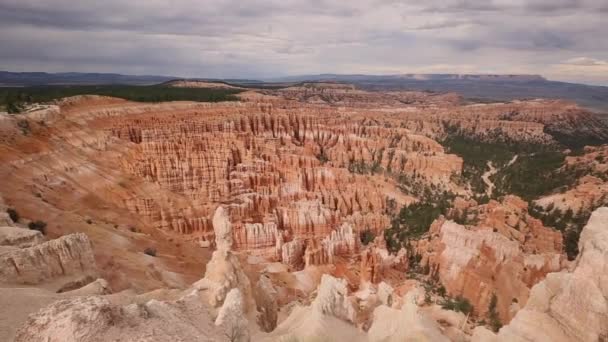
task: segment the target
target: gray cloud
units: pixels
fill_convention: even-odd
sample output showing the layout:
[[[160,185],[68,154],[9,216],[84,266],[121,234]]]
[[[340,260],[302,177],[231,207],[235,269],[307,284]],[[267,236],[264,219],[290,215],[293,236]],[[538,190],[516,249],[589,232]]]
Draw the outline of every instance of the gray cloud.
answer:
[[[574,58],[571,58],[561,63],[567,65],[586,66],[606,66],[608,65],[608,61],[600,60],[592,58],[586,57],[578,57]]]
[[[587,56],[588,62],[608,60],[608,40],[603,39],[604,23],[608,5],[605,0],[428,0],[423,4],[413,0],[362,0],[343,2],[327,0],[204,0],[178,0],[171,2],[156,0],[103,0],[0,0],[0,68],[12,70],[73,71],[93,71],[211,77],[268,77],[291,74],[333,72],[352,73],[399,73],[428,71],[455,72],[541,73],[563,80],[587,80],[594,83],[608,84],[608,75],[598,77],[596,68],[570,68],[564,73],[565,61]]]

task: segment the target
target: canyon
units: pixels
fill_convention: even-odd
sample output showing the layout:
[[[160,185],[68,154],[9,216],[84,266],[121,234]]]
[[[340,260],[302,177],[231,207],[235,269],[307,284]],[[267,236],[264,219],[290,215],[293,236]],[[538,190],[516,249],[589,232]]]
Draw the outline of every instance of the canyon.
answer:
[[[20,114],[0,114],[0,266],[1,306],[19,305],[18,314],[1,313],[0,340],[31,341],[201,341],[310,341],[315,340],[392,341],[415,340],[450,341],[598,341],[608,336],[608,295],[602,273],[608,263],[608,126],[592,113],[568,101],[541,99],[474,104],[457,94],[410,91],[369,91],[345,83],[311,82],[276,88],[245,88],[208,81],[176,81],[170,87],[238,90],[238,101],[145,103],[94,95],[70,96]],[[550,171],[556,186],[533,196],[509,184],[514,177],[535,178],[535,158],[549,151],[560,161]],[[506,153],[506,157],[472,160],[457,143]]]

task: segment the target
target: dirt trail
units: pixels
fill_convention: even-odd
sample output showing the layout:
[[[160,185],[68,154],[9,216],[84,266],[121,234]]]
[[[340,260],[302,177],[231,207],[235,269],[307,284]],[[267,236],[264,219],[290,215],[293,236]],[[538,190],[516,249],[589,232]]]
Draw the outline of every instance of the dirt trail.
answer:
[[[495,186],[493,182],[490,179],[490,177],[497,173],[498,170],[494,167],[491,161],[488,161],[487,164],[489,170],[485,172],[482,176],[482,180],[486,185],[487,186],[486,191],[486,196],[491,197]]]
[[[487,188],[486,189],[486,193],[488,197],[491,197],[494,189],[495,187],[494,183],[490,180],[490,177],[497,173],[499,170],[494,167],[491,161],[488,161],[487,164],[489,170],[485,172],[482,176],[482,181],[486,184]],[[505,167],[506,168],[512,165],[517,160],[518,156],[519,155],[515,155],[509,162]]]

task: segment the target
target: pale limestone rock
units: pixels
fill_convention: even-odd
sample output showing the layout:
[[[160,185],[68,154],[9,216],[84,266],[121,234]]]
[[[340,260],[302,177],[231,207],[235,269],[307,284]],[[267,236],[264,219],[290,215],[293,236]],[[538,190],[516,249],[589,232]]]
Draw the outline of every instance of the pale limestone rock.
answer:
[[[111,289],[108,283],[105,279],[100,278],[80,288],[70,291],[66,292],[67,295],[74,296],[83,296],[102,295],[106,295],[112,293]]]
[[[252,302],[253,302],[251,285],[249,279],[244,273],[237,256],[231,251],[232,241],[232,225],[224,209],[220,205],[217,209],[213,219],[214,229],[216,233],[216,242],[217,250],[213,252],[212,257],[207,265],[204,278],[200,280],[193,285],[197,290],[205,290],[211,307],[220,307],[226,296],[231,289],[238,288],[245,299],[245,308],[247,312],[253,307]]]
[[[14,224],[8,213],[5,212],[5,208],[1,205],[0,206],[0,226],[13,226]]]
[[[266,342],[277,341],[285,342],[292,341],[317,341],[321,340],[336,341],[363,342],[367,340],[365,334],[357,329],[353,324],[356,314],[354,306],[347,294],[347,284],[345,280],[337,278],[324,274],[317,292],[317,296],[309,307],[296,306],[290,314],[272,333],[258,336],[253,340]]]
[[[216,246],[217,250],[222,251],[231,251],[233,242],[232,231],[232,226],[226,211],[221,205],[216,210],[213,219],[213,226],[215,234],[215,238]]]
[[[223,328],[226,334],[232,342],[247,342],[250,340],[247,320],[243,314],[244,309],[243,304],[243,299],[242,295],[238,289],[234,288],[227,295],[215,321],[215,325]]]
[[[4,227],[0,227],[0,246],[13,246],[21,248],[31,247],[38,244],[44,242],[44,238],[41,232],[24,228],[9,226]]]
[[[223,330],[215,326],[208,309],[197,294],[191,294],[174,301],[150,300],[144,303],[121,305],[113,304],[106,297],[90,296],[58,301],[30,316],[28,320],[16,333],[15,342],[93,342],[116,341],[158,342],[173,341],[194,342],[229,341]]]
[[[370,342],[389,342],[412,341],[418,341],[449,342],[448,338],[442,335],[439,325],[435,321],[428,317],[421,311],[416,303],[418,299],[415,291],[410,291],[404,298],[404,304],[400,310],[381,305],[374,310],[372,326],[368,332],[368,337]]]
[[[382,282],[378,285],[378,289],[377,293],[381,303],[389,307],[391,307],[393,302],[394,290],[390,285],[384,282]]]
[[[321,279],[321,282],[317,292],[317,296],[311,305],[313,310],[322,314],[336,317],[347,321],[354,322],[356,314],[355,308],[352,303],[348,298],[348,292],[347,283],[344,279],[340,279],[324,274]]]
[[[81,275],[97,276],[97,270],[90,242],[86,235],[81,233],[67,235],[32,247],[12,251],[0,256],[0,282],[26,284],[38,284],[44,281],[64,276]]]
[[[277,300],[278,294],[268,276],[262,275],[256,284],[254,291],[254,296],[258,313],[257,321],[262,330],[269,332],[273,330],[276,326],[278,317],[278,304]]]

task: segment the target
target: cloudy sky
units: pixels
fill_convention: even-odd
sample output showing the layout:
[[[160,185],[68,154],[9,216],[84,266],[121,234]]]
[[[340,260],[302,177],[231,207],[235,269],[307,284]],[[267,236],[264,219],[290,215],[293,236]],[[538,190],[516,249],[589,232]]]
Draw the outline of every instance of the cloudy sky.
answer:
[[[102,0],[0,0],[0,70],[62,72],[66,71],[113,72],[132,74],[155,74],[190,77],[248,77],[253,78],[322,73],[357,73],[380,74],[411,73],[528,73],[541,74],[551,79],[608,85],[608,0],[278,0]]]

